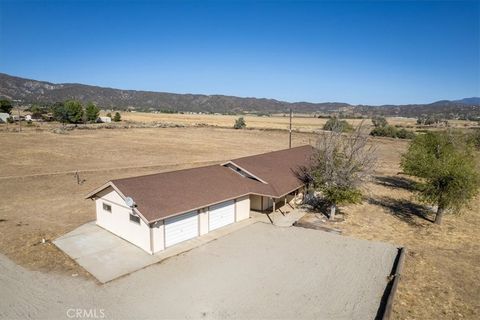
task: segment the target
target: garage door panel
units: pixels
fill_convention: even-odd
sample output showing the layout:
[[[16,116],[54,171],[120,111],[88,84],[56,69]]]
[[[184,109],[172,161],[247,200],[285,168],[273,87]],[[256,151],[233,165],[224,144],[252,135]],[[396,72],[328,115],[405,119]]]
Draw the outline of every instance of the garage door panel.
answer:
[[[196,211],[185,214],[171,218],[165,220],[165,243],[166,247],[191,239],[199,235],[198,224],[198,215]]]
[[[209,209],[209,230],[211,231],[222,227],[235,222],[235,203],[232,199],[232,201],[227,201],[217,205],[211,206]]]

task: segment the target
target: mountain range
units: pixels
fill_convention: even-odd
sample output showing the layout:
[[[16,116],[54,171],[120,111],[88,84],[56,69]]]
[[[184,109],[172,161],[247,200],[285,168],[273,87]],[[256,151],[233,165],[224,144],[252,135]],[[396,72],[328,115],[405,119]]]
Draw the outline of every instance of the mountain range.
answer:
[[[79,100],[85,103],[91,101],[103,108],[107,109],[147,111],[180,111],[226,113],[241,113],[245,112],[266,113],[273,113],[284,112],[290,109],[297,113],[322,113],[326,114],[337,113],[348,115],[364,116],[379,115],[416,117],[424,115],[436,115],[446,118],[473,118],[480,117],[480,97],[475,97],[458,100],[443,100],[427,104],[391,105],[374,106],[368,105],[352,105],[347,103],[335,102],[314,103],[306,102],[288,102],[263,98],[249,98],[221,95],[183,94],[160,92],[129,90],[116,89],[75,83],[63,83],[57,84],[48,82],[22,78],[0,73],[0,97],[18,101],[23,104],[42,103],[51,103],[73,99]]]

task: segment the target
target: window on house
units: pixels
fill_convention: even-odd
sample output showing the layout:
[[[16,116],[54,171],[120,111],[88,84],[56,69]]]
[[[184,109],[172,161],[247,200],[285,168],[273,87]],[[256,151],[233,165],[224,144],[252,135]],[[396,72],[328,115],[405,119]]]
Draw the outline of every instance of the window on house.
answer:
[[[105,203],[103,203],[103,210],[104,210],[111,213],[112,211],[111,205],[109,205]]]
[[[140,224],[140,220],[139,216],[138,216],[131,214],[130,215],[130,221],[135,222],[135,223]]]

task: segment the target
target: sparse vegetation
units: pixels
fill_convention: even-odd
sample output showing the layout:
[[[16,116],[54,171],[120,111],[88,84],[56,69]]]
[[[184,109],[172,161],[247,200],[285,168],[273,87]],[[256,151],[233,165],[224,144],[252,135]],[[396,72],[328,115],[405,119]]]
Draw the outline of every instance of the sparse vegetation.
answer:
[[[476,149],[480,150],[480,129],[474,129],[469,138],[472,144]]]
[[[47,113],[47,109],[38,105],[34,104],[29,109],[30,112],[33,119],[42,119],[42,116]]]
[[[173,114],[179,113],[178,112],[178,111],[170,109],[163,109],[159,110],[160,113]]]
[[[395,138],[404,139],[412,139],[415,137],[415,133],[411,131],[407,130],[403,128],[399,129],[395,126],[389,125],[385,117],[373,117],[372,120],[374,127],[370,133],[370,135],[375,136]]]
[[[480,185],[480,178],[476,164],[476,160],[472,148],[472,144],[462,134],[449,132],[429,132],[415,138],[410,145],[408,151],[403,156],[401,165],[405,173],[422,179],[417,185],[419,191],[418,196],[419,200],[425,203],[437,206],[435,224],[441,224],[443,215],[446,210],[457,212],[469,202],[478,192]]]
[[[240,118],[236,119],[233,127],[235,129],[244,129],[246,127],[246,123],[243,117],[238,117]]]
[[[446,125],[448,125],[448,121],[445,120],[438,116],[434,115],[429,115],[427,116],[422,116],[417,119],[417,124],[420,125],[437,125],[443,123]]]

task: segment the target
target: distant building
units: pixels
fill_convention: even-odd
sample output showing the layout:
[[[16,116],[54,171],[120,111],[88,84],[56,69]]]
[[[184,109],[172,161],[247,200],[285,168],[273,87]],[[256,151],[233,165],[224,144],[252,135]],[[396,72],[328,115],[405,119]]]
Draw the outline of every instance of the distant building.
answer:
[[[10,114],[6,113],[0,113],[0,123],[7,123],[8,119],[10,118]]]
[[[13,120],[14,121],[16,122],[25,120],[25,117],[21,115],[14,115],[10,116]]]
[[[102,123],[108,123],[112,122],[112,121],[111,117],[103,116],[99,117],[97,120],[97,122]]]

